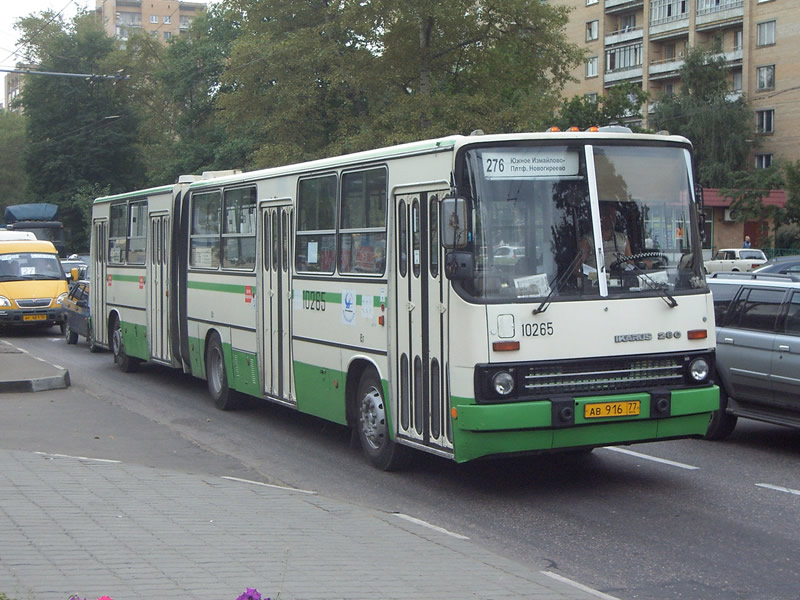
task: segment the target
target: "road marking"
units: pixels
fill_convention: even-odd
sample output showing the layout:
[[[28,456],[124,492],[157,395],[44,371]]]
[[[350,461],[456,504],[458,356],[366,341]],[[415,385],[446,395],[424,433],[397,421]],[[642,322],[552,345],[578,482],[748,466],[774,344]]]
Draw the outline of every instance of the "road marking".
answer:
[[[434,525],[422,520],[400,513],[390,513],[397,517],[433,530],[458,539],[465,540],[469,540],[470,538]]]
[[[688,470],[698,470],[699,467],[652,456],[617,447],[603,447],[603,449],[617,452],[630,455],[635,457],[676,467]]]
[[[88,457],[67,455],[63,454],[59,454],[40,452],[35,452],[33,453],[47,458],[63,458],[74,459],[84,461],[88,461],[105,463],[118,464],[122,461],[108,459],[94,458]]]
[[[317,492],[296,488],[271,484],[250,480],[229,476],[221,476],[222,479],[250,484],[265,487],[284,490],[306,494],[315,495]]]
[[[549,571],[540,571],[542,574],[574,587],[603,600],[619,600],[619,599],[574,581],[562,576]]]
[[[755,486],[764,488],[800,496],[800,490],[778,486],[770,484],[764,483],[756,483]]]

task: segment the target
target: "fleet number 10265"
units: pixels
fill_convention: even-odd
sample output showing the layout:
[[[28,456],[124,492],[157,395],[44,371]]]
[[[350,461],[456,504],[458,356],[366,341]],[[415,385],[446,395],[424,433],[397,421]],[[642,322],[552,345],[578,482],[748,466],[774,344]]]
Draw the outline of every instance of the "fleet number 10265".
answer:
[[[550,336],[554,334],[553,322],[544,322],[540,323],[522,323],[522,335],[528,337],[537,337]]]

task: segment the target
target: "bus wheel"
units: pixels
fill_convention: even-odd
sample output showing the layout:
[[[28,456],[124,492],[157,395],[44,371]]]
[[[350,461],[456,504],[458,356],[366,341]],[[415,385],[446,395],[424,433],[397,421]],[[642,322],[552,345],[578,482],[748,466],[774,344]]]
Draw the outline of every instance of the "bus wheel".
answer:
[[[374,466],[386,471],[400,470],[409,464],[411,456],[410,448],[393,442],[390,437],[386,408],[381,382],[374,370],[368,369],[363,374],[360,381],[357,394],[357,427],[362,449],[369,460]]]
[[[728,402],[728,396],[724,389],[720,385],[720,409],[712,413],[711,419],[706,433],[704,437],[708,440],[721,440],[726,438],[733,432],[738,420],[737,416],[728,414],[726,411]]]
[[[138,359],[131,357],[125,352],[119,319],[115,318],[112,327],[112,336],[111,336],[114,361],[124,373],[132,372],[136,370],[140,361]]]
[[[208,389],[216,408],[226,411],[235,409],[238,404],[238,396],[235,390],[231,390],[228,385],[223,350],[219,338],[215,335],[210,340],[206,352],[206,372]]]
[[[63,325],[64,331],[63,331],[67,344],[73,345],[77,343],[78,339],[78,334],[72,331],[68,320],[65,320]]]

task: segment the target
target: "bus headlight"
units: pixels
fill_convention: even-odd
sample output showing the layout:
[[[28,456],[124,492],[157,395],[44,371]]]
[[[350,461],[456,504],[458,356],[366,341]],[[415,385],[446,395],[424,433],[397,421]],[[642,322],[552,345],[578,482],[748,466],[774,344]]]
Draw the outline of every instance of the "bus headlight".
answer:
[[[708,378],[710,370],[710,366],[708,362],[705,358],[700,357],[693,360],[689,366],[689,373],[692,379],[696,382],[702,382]]]
[[[0,296],[0,307],[10,307],[12,306],[10,301],[7,297],[3,296]]]
[[[62,305],[63,302],[69,293],[65,292],[61,294],[56,298],[56,305],[58,306]]]
[[[508,371],[500,371],[495,374],[492,379],[492,386],[495,392],[500,396],[508,396],[514,391],[514,378]]]

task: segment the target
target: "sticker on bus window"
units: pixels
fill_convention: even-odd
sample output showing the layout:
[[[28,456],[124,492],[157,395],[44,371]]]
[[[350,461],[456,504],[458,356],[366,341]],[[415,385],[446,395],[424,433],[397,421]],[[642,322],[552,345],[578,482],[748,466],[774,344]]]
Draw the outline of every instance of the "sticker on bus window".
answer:
[[[534,150],[529,148],[496,152],[483,152],[482,156],[484,175],[487,179],[527,179],[560,177],[577,175],[579,171],[578,153],[555,148],[542,148]]]
[[[308,243],[307,252],[307,264],[317,264],[319,260],[318,255],[318,242],[314,241]]]

